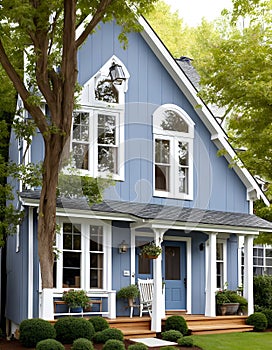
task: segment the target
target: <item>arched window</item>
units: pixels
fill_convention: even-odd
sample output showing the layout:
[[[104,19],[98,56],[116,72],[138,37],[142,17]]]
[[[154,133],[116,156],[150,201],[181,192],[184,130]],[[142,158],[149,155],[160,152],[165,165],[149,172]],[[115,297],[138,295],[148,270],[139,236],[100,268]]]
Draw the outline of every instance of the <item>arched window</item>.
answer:
[[[82,107],[73,113],[72,140],[71,145],[73,165],[78,169],[80,169],[82,174],[93,176],[106,176],[110,175],[114,180],[124,180],[124,117],[125,95],[128,85],[129,74],[125,66],[116,56],[112,56],[91,79],[84,84],[79,103],[78,104]],[[113,67],[117,67],[118,73],[122,73],[121,79],[113,80],[110,74]]]
[[[153,114],[154,155],[154,196],[167,197],[186,199],[193,199],[193,151],[194,123],[186,112],[176,105],[168,104],[159,107]]]

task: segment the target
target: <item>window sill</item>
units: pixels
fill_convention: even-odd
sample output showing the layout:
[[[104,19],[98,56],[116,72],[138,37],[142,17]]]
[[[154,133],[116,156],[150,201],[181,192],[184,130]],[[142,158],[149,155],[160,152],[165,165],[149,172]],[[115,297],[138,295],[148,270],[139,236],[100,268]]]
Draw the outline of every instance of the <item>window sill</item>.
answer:
[[[193,200],[193,195],[189,194],[177,194],[179,195],[170,192],[164,191],[156,191],[156,189],[153,193],[154,196],[157,197],[168,198],[175,199],[192,200]]]

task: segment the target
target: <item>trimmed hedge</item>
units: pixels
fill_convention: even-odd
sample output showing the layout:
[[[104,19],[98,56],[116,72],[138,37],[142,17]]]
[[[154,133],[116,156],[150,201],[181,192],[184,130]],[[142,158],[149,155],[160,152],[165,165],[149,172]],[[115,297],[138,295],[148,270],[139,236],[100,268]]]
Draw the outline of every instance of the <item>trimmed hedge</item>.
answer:
[[[71,344],[75,340],[79,338],[85,338],[90,340],[94,337],[95,332],[94,328],[91,322],[83,318],[71,317],[64,317],[59,319],[58,319],[54,326],[56,330],[56,339],[64,344]]]
[[[252,314],[247,318],[246,323],[247,325],[251,325],[254,326],[254,331],[264,331],[267,327],[267,319],[265,315],[261,312],[254,312],[256,313]]]
[[[271,308],[272,302],[272,275],[260,275],[258,276],[254,276],[253,282],[254,298],[255,305],[259,306],[259,307],[268,309]]]
[[[74,339],[73,346],[72,344],[71,350],[94,350],[94,348],[92,342],[90,340],[83,338],[79,338],[75,340]]]
[[[177,340],[178,345],[185,347],[193,347],[194,345],[193,338],[189,337],[191,336],[185,336],[187,337],[183,337]]]
[[[93,325],[96,333],[97,332],[101,331],[110,327],[108,323],[103,317],[99,316],[92,316],[91,318],[90,316],[89,323],[90,321]]]
[[[65,347],[58,341],[54,339],[46,339],[37,343],[36,348],[36,350],[65,350]]]
[[[54,328],[50,323],[50,322],[42,319],[36,318],[32,319],[27,319],[21,322],[19,329],[20,335],[19,339],[23,346],[28,347],[35,347],[38,342],[45,339],[55,339],[56,337],[56,332]]]
[[[125,350],[125,346],[123,342],[119,340],[113,339],[109,339],[105,344],[103,347],[103,350]]]
[[[102,331],[95,333],[93,340],[96,343],[106,343],[108,340],[113,339],[121,341],[123,341],[124,337],[122,331],[118,329],[112,328],[107,328],[109,329],[105,329]]]
[[[165,340],[174,342],[178,341],[176,340],[180,338],[183,336],[181,332],[177,330],[171,329],[173,330],[169,330],[161,333],[162,339]]]
[[[182,316],[175,315],[167,318],[165,322],[165,330],[176,330],[180,331],[183,335],[186,335],[188,332],[188,327],[186,321]]]

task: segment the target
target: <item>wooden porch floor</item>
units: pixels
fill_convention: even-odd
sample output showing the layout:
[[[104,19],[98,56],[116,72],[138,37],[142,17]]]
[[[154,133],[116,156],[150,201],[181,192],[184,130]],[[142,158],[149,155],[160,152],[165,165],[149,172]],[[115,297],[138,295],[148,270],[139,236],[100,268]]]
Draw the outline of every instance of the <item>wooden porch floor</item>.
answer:
[[[191,333],[195,335],[220,333],[243,332],[252,331],[254,327],[246,325],[245,321],[248,316],[228,316],[206,317],[202,315],[191,315],[181,314],[186,319],[188,327]],[[149,316],[145,316],[141,318],[136,316],[132,318],[126,317],[118,317],[112,320],[108,319],[107,320],[109,323],[111,328],[117,328],[121,330],[124,334],[126,338],[132,338],[153,337],[157,336],[155,332],[150,331],[151,327],[151,320]],[[162,320],[162,327],[164,326],[166,318]]]

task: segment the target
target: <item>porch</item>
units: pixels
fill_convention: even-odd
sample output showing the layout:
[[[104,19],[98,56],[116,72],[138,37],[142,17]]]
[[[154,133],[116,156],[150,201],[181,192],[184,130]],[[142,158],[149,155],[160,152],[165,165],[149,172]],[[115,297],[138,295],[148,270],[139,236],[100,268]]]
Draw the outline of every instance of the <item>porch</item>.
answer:
[[[209,317],[202,315],[192,315],[182,314],[187,323],[190,333],[194,335],[222,333],[241,332],[253,331],[253,326],[246,325],[246,320],[247,316],[240,316],[236,315],[230,316],[223,316]],[[151,330],[151,319],[148,315],[143,317],[135,317],[131,318],[127,317],[118,317],[115,319],[107,319],[108,322],[111,328],[119,328],[124,334],[125,338],[140,338],[155,337],[157,333]],[[163,328],[167,317],[162,319],[162,330]]]

